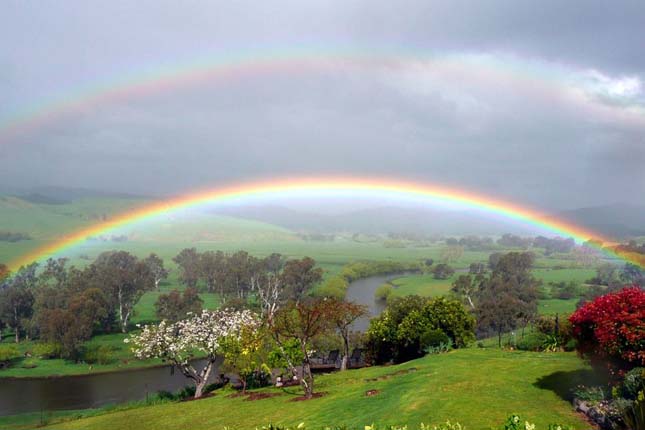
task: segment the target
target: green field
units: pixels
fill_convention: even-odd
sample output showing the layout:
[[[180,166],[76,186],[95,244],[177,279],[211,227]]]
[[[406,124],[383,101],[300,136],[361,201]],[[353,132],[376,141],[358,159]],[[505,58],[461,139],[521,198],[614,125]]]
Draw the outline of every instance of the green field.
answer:
[[[423,274],[421,275],[414,275],[398,278],[391,281],[394,286],[393,294],[394,296],[417,295],[429,297],[448,295],[452,284],[458,275],[457,273],[450,278],[445,280],[438,280],[433,278],[433,275],[429,274]]]
[[[220,392],[214,397],[192,402],[165,404],[109,413],[52,425],[55,429],[121,429],[152,430],[177,428],[248,429],[270,423],[292,425],[304,422],[308,428],[319,428],[326,425],[344,424],[361,429],[368,424],[408,424],[413,426],[421,422],[435,424],[448,420],[461,422],[468,429],[486,429],[499,426],[510,413],[519,413],[542,429],[554,421],[580,430],[589,426],[573,410],[565,398],[569,389],[584,381],[589,382],[590,371],[574,353],[535,353],[472,348],[441,355],[434,355],[396,366],[377,367],[332,374],[316,378],[317,390],[328,393],[323,397],[305,402],[290,402],[300,392],[296,389],[280,390],[273,388],[261,390],[282,394],[277,397],[254,401],[228,397],[229,391]],[[379,390],[379,394],[367,398],[365,391]]]

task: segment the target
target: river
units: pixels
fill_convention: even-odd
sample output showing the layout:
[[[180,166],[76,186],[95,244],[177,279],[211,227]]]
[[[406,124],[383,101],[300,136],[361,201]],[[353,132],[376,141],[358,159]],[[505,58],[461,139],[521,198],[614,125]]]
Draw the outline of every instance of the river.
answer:
[[[178,371],[173,374],[168,366],[96,374],[40,378],[0,378],[0,416],[43,411],[84,409],[145,399],[149,395],[161,390],[176,391],[191,383]],[[384,307],[384,303],[375,301],[374,294],[377,288],[384,283],[402,275],[376,276],[358,280],[349,285],[346,299],[369,306],[370,317],[380,314]],[[363,332],[369,325],[369,316],[355,322],[352,329]],[[218,371],[214,368],[213,375],[218,375]]]

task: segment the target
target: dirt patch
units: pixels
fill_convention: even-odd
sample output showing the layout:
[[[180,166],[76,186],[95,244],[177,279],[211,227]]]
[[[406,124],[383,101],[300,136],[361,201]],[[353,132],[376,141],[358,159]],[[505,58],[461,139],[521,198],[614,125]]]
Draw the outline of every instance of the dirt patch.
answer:
[[[380,394],[380,390],[372,389],[365,392],[365,396],[369,397],[374,396]]]
[[[283,394],[281,393],[273,393],[263,392],[257,393],[253,392],[255,393],[249,393],[247,399],[246,397],[245,401],[252,401],[275,397],[280,396]]]
[[[292,399],[290,400],[296,402],[299,401],[304,401],[311,400],[322,397],[328,394],[327,392],[316,392],[315,394],[314,392],[311,398],[308,398],[304,396],[303,396],[296,397]]]
[[[389,379],[393,377],[411,373],[416,371],[419,370],[415,367],[411,367],[413,368],[399,370],[395,372],[378,377],[374,378],[369,378],[365,379],[365,382],[374,382]]]

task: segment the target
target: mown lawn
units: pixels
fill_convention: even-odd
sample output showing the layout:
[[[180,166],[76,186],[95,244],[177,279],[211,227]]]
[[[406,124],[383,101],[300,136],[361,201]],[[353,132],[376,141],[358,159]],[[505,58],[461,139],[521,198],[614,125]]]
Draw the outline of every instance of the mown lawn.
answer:
[[[226,427],[236,429],[252,429],[267,423],[294,425],[304,422],[308,428],[319,428],[325,425],[345,424],[360,429],[367,424],[407,424],[414,426],[421,422],[435,424],[447,420],[458,421],[471,430],[498,427],[509,414],[516,413],[537,424],[539,429],[555,422],[581,429],[589,427],[573,410],[570,403],[563,398],[570,388],[590,377],[590,369],[573,353],[535,353],[472,348],[427,357],[397,366],[376,367],[322,376],[316,379],[316,390],[326,392],[324,397],[304,402],[290,401],[299,393],[295,390],[283,391],[272,388],[264,390],[283,394],[278,397],[254,401],[228,397],[228,391],[218,392],[215,397],[193,402],[164,404],[108,413],[73,421],[57,423],[50,428],[63,429],[130,429],[134,430],[187,429],[222,429]],[[379,390],[379,394],[367,398],[365,391],[374,389]]]

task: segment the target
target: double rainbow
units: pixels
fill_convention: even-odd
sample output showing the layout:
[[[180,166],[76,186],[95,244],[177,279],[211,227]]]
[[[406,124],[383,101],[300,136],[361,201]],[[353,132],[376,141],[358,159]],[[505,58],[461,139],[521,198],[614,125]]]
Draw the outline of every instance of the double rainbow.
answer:
[[[35,261],[41,261],[49,257],[60,255],[85,242],[89,237],[108,234],[116,230],[142,222],[148,222],[187,209],[211,205],[222,205],[228,203],[247,203],[259,198],[271,198],[349,196],[424,201],[427,203],[456,205],[469,208],[510,221],[514,221],[537,230],[565,237],[573,237],[579,244],[592,238],[606,243],[612,241],[598,233],[519,205],[460,190],[430,184],[377,178],[323,177],[313,178],[293,178],[246,183],[223,187],[150,204],[119,215],[111,219],[74,232],[18,258],[9,265],[12,270]],[[643,265],[638,256],[634,257],[618,256],[635,264]]]
[[[541,97],[550,101],[564,98],[579,108],[601,116],[644,125],[643,110],[616,109],[592,103],[588,95],[574,85],[567,71],[512,56],[499,57],[464,53],[434,53],[424,49],[382,48],[365,48],[319,47],[305,46],[300,48],[278,49],[265,49],[258,51],[232,50],[188,61],[144,66],[85,85],[80,84],[48,100],[42,100],[35,104],[15,111],[0,119],[0,144],[12,142],[21,134],[33,131],[48,123],[124,100],[130,100],[183,88],[210,83],[222,84],[255,76],[263,76],[277,73],[296,74],[329,70],[344,71],[347,67],[378,68],[384,69],[396,68],[402,65],[421,65],[456,80],[462,79],[479,81],[483,84],[494,82],[504,82],[510,88],[516,87],[531,91],[534,97]]]

